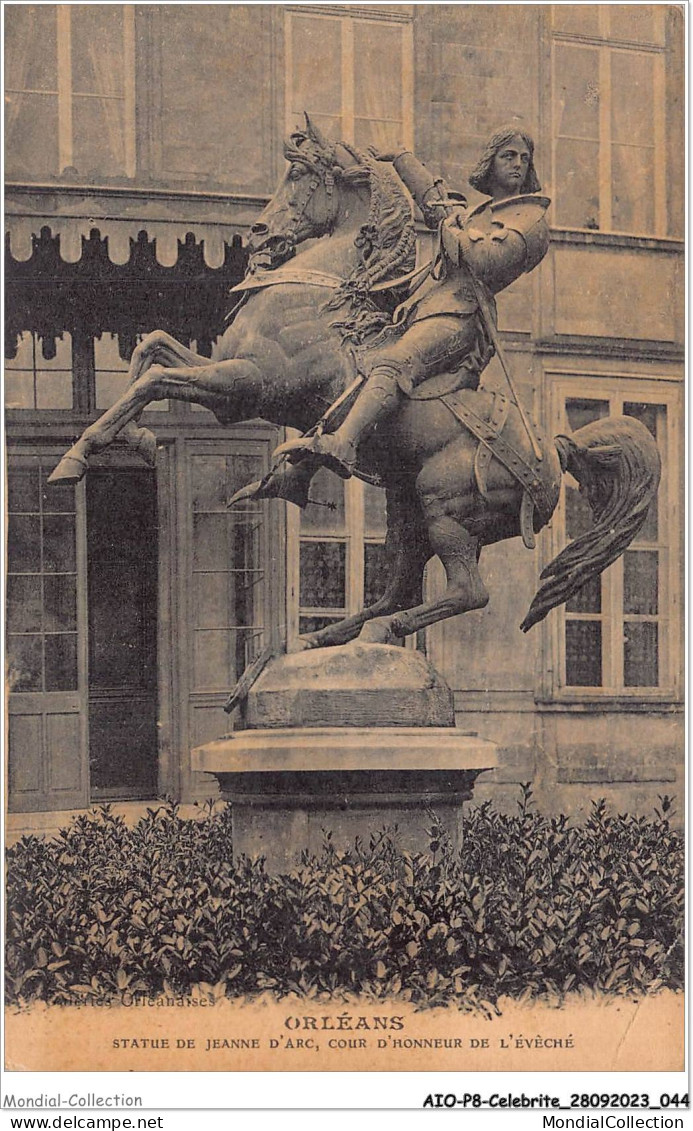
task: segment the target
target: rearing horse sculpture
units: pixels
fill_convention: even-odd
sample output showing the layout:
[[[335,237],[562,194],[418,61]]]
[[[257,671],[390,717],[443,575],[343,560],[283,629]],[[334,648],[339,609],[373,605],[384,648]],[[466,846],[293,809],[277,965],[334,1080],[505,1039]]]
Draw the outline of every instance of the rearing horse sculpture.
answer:
[[[89,457],[120,437],[153,464],[156,447],[154,435],[136,423],[141,411],[152,401],[171,397],[208,407],[223,425],[261,417],[278,425],[308,430],[355,380],[354,347],[366,349],[387,326],[413,268],[415,240],[411,203],[394,175],[382,165],[342,144],[330,144],[307,120],[306,132],[294,134],[284,148],[290,166],[275,195],[250,232],[251,274],[241,286],[241,305],[217,347],[217,361],[198,355],[161,331],[151,332],[133,352],[126,394],[83,433],[55,470],[50,480],[78,481],[87,469]],[[357,473],[380,482],[387,490],[387,588],[379,600],[359,613],[300,638],[304,648],[345,643],[356,636],[383,643],[487,603],[489,596],[478,571],[482,547],[523,533],[527,541],[547,523],[558,501],[561,472],[570,471],[588,497],[595,527],[572,542],[548,567],[522,627],[525,631],[614,561],[637,535],[659,484],[660,460],[654,440],[642,423],[626,417],[604,419],[547,443],[538,435],[542,458],[538,461],[518,407],[495,392],[463,390],[448,396],[405,401],[386,434],[361,443]],[[283,461],[272,476],[238,494],[273,494],[272,482],[286,476],[281,494],[303,503],[313,469],[309,460],[292,466]],[[421,599],[425,562],[438,554],[448,580],[444,594],[428,601]]]

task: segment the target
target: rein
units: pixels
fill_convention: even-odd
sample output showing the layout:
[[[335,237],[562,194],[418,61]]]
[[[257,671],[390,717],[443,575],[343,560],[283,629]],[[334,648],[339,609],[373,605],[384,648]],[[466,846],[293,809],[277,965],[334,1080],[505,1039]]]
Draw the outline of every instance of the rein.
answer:
[[[263,270],[249,275],[231,289],[230,293],[263,288],[276,285],[291,284],[298,284],[313,285],[335,289],[342,285],[343,279],[337,276],[324,272],[307,268],[302,270],[300,268],[280,266],[274,269]]]
[[[290,284],[305,284],[337,289],[343,284],[344,279],[328,273],[315,270],[292,267],[287,269],[284,265],[274,269],[262,271],[249,275],[231,289],[229,293],[263,288],[275,285]],[[383,281],[374,285],[371,291],[382,291],[395,288],[415,280],[418,284],[431,272],[433,260],[399,277]]]

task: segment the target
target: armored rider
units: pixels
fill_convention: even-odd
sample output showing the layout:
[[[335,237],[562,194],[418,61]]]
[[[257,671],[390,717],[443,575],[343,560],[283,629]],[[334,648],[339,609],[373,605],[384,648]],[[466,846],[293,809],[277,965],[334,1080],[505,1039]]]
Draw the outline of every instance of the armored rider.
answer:
[[[417,385],[437,374],[457,372],[454,388],[477,388],[481,374],[494,352],[479,299],[496,323],[493,296],[541,262],[550,243],[545,214],[549,199],[538,195],[540,187],[533,161],[534,143],[528,134],[512,125],[494,134],[469,179],[471,186],[490,198],[469,212],[464,196],[453,193],[408,150],[374,153],[377,159],[391,162],[420,209],[427,225],[439,231],[439,249],[432,272],[395,313],[395,322],[402,326],[399,336],[367,353],[368,378],[347,416],[335,432],[303,437],[280,446],[276,454],[287,453],[292,462],[310,455],[312,466],[327,465],[344,479],[351,476],[355,467],[359,440],[365,431],[379,428]]]

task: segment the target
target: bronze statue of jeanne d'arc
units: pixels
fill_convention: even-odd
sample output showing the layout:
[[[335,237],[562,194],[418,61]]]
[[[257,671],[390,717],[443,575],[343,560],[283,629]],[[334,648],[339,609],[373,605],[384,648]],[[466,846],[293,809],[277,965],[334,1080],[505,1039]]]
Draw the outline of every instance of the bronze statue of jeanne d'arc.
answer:
[[[214,361],[199,355],[161,330],[153,332],[134,350],[126,392],[72,445],[50,477],[51,482],[77,482],[86,473],[89,457],[109,446],[118,435],[147,458],[157,450],[155,436],[136,421],[147,404],[169,396],[208,407],[223,425],[260,416],[282,428],[318,418],[310,434],[290,446],[264,479],[237,490],[228,505],[250,498],[279,496],[305,506],[311,477],[321,462],[346,477],[353,473],[380,481],[387,491],[387,584],[383,595],[365,609],[304,635],[305,647],[333,646],[354,639],[368,622],[368,640],[385,642],[486,604],[489,597],[478,569],[483,547],[520,535],[529,547],[558,504],[561,471],[570,471],[586,493],[595,524],[545,567],[543,583],[521,628],[528,629],[614,561],[640,530],[659,483],[659,454],[648,429],[630,417],[610,417],[548,442],[537,434],[514,392],[495,328],[494,296],[538,264],[547,251],[546,199],[540,195],[531,139],[514,125],[493,137],[469,181],[485,196],[482,205],[470,210],[408,152],[367,156],[322,136],[307,116],[306,127],[286,141],[288,168],[272,200],[256,222],[249,244],[254,255],[280,261],[261,278],[248,279],[246,300],[223,335]],[[413,272],[412,196],[439,237],[433,263]],[[446,591],[420,603],[424,566],[433,554],[441,559],[447,578]],[[476,387],[494,349],[512,396]],[[420,281],[398,308],[405,282]],[[296,262],[284,272],[281,265],[294,253]],[[343,310],[343,322],[331,321],[334,310]],[[359,442],[368,430],[368,448]]]
[[[310,455],[315,463],[326,465],[346,479],[355,468],[359,440],[366,430],[378,429],[400,403],[403,396],[416,396],[416,387],[438,374],[456,372],[455,388],[477,389],[481,373],[495,352],[495,295],[541,262],[549,246],[549,230],[544,216],[550,200],[542,196],[533,160],[534,144],[530,135],[512,126],[493,135],[468,182],[489,198],[469,212],[464,196],[451,191],[408,150],[374,154],[377,159],[390,162],[418,205],[428,226],[439,231],[439,247],[431,272],[395,313],[393,329],[386,344],[368,349],[363,363],[369,376],[346,418],[335,432],[306,436],[281,446],[276,453],[286,453],[292,461]]]

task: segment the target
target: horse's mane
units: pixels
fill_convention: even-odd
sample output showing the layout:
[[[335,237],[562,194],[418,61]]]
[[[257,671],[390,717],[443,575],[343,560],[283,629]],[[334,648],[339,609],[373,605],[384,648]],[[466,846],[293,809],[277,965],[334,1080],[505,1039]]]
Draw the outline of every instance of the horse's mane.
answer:
[[[309,134],[297,131],[286,141],[284,149],[287,160],[302,162],[346,185],[367,185],[370,189],[370,208],[367,220],[361,227],[354,243],[360,255],[357,265],[323,309],[336,311],[346,306],[345,317],[333,324],[342,334],[344,339],[359,344],[391,323],[392,303],[384,303],[371,293],[375,285],[399,278],[414,269],[416,255],[416,236],[411,202],[399,180],[385,164],[343,142],[338,143],[340,149],[349,153],[355,162],[346,168],[338,162],[337,145],[318,141]],[[385,287],[379,294],[392,295]],[[389,305],[390,309],[383,310],[383,305]]]

